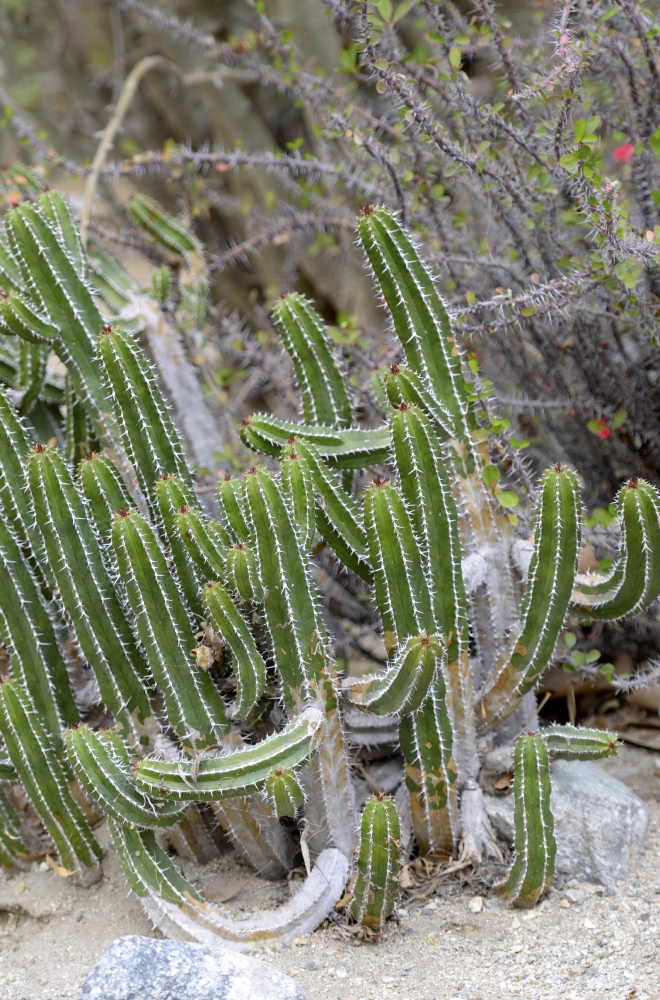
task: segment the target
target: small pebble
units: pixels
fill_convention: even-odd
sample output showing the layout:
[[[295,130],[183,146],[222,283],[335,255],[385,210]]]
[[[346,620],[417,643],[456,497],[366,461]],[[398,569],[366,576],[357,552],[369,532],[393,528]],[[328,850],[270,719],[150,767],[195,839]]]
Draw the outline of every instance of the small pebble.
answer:
[[[486,910],[496,911],[501,909],[499,900],[495,899],[486,899],[484,902],[484,906]]]
[[[578,889],[571,888],[566,890],[565,897],[572,903],[576,905],[580,904],[584,901],[585,897],[585,893]]]
[[[308,970],[313,971],[317,969],[318,969],[318,964],[315,960],[310,960],[305,963],[305,968]]]
[[[475,897],[469,901],[468,907],[471,913],[476,914],[480,913],[483,909],[484,901],[482,897]]]
[[[399,976],[403,977],[407,977],[409,975],[409,971],[407,969],[403,969],[399,971]]]
[[[434,910],[434,909],[428,906],[427,906],[420,908],[419,912],[424,915],[429,915],[433,914]]]

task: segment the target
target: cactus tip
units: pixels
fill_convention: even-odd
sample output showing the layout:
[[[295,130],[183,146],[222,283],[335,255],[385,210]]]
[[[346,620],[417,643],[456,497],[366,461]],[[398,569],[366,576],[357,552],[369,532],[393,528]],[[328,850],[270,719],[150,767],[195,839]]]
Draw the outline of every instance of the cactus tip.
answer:
[[[639,481],[637,476],[633,476],[629,479],[628,484],[628,486],[633,489],[637,489],[638,487],[638,483]]]
[[[558,473],[562,473],[564,470],[564,466],[560,463],[558,462],[553,465],[553,470]]]
[[[377,488],[381,488],[384,484],[385,482],[383,478],[379,476],[376,476],[372,481],[372,486],[376,487]]]
[[[122,518],[126,518],[130,516],[130,515],[129,511],[125,508],[121,507],[118,512],[118,516]]]
[[[100,332],[101,336],[109,335],[109,334],[113,333],[113,326],[108,324],[102,327]]]
[[[46,446],[42,443],[38,443],[35,447],[35,451],[37,454],[41,454],[45,452],[46,450]]]
[[[361,209],[361,213],[365,216],[370,216],[373,212],[373,206],[369,204],[365,204]]]
[[[183,514],[187,514],[188,512],[188,507],[185,505],[181,505],[179,508],[179,513]]]
[[[243,417],[241,420],[241,426],[246,427],[250,425],[250,418],[248,417]]]
[[[400,370],[400,368],[399,364],[394,364],[390,366],[389,365],[389,370],[390,374],[395,375],[399,374]]]

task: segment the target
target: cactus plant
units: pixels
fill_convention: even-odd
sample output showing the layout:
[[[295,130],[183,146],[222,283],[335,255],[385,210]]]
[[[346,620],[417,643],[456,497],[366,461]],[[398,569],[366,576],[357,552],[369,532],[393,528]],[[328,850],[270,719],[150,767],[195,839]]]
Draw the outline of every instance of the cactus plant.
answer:
[[[398,865],[401,852],[399,819],[394,800],[381,794],[372,796],[366,803],[362,816],[359,854],[357,860],[357,871],[350,906],[351,915],[364,926],[377,931],[393,911],[398,884]]]
[[[398,720],[415,836],[421,853],[442,860],[454,853],[461,838],[475,863],[493,848],[479,785],[480,740],[530,722],[530,695],[554,648],[571,601],[595,613],[631,613],[660,591],[660,570],[653,559],[659,508],[654,488],[632,480],[618,498],[625,532],[621,561],[606,579],[575,579],[580,539],[580,504],[575,474],[557,465],[544,474],[535,513],[534,549],[519,615],[510,552],[514,532],[489,475],[488,427],[431,276],[393,214],[366,208],[357,228],[407,359],[386,373],[381,396],[390,411],[381,428],[353,427],[348,383],[334,358],[321,318],[301,295],[290,295],[276,306],[275,317],[303,394],[303,421],[289,424],[264,413],[245,421],[240,434],[249,447],[279,461],[250,467],[241,478],[221,477],[216,494],[222,520],[208,519],[198,500],[190,462],[136,333],[101,318],[99,297],[111,311],[132,294],[131,279],[99,251],[91,264],[65,200],[51,191],[9,209],[1,242],[7,257],[0,321],[4,341],[42,345],[66,366],[68,382],[57,403],[43,381],[22,418],[24,392],[0,393],[0,630],[13,676],[0,687],[1,780],[22,782],[68,870],[95,870],[100,851],[78,800],[86,794],[104,811],[127,877],[158,927],[203,941],[222,940],[239,947],[312,929],[340,899],[358,837],[342,703]],[[304,810],[307,846],[315,865],[300,892],[282,908],[239,922],[200,898],[154,838],[157,827],[194,852],[206,850],[210,812],[241,853],[266,876],[281,877],[292,864],[299,844],[279,817],[293,819]],[[339,677],[309,564],[322,539],[373,593],[390,662],[384,671],[357,679]],[[359,921],[381,923],[393,907],[400,834],[391,800],[377,798],[363,812],[352,912]],[[130,212],[152,236],[201,262],[198,241],[146,199],[135,199]],[[552,753],[598,756],[598,737],[555,729],[546,737]],[[8,860],[20,850],[12,808],[0,802],[0,847]],[[81,703],[71,667],[88,667],[100,707]],[[520,801],[530,811],[529,780],[540,790],[546,777],[522,747],[520,766],[528,782]],[[385,464],[360,497],[351,492],[352,470]],[[53,415],[62,447],[37,439],[46,413]],[[520,862],[511,877],[517,893],[529,896]],[[549,848],[531,846],[547,856],[540,887],[550,875]]]

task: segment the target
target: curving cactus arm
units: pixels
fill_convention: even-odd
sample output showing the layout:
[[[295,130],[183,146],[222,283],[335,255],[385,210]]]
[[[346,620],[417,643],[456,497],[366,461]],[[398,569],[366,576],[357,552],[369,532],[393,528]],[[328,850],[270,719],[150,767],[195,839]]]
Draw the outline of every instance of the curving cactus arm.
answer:
[[[617,498],[618,520],[622,531],[621,556],[611,572],[602,580],[578,577],[572,600],[579,610],[593,618],[611,620],[634,614],[649,606],[660,593],[660,496],[655,488],[643,480],[635,478],[621,489]]]
[[[350,702],[361,706],[375,714],[408,714],[418,709],[426,697],[438,669],[445,658],[445,650],[436,637],[423,635],[409,637],[389,669],[383,674],[348,679],[344,682],[343,691]]]
[[[515,639],[499,658],[489,682],[479,697],[479,711],[485,728],[494,726],[513,711],[521,696],[533,688],[552,654],[569,606],[579,550],[581,508],[577,481],[572,471],[556,466],[544,474],[535,524],[535,547],[528,573],[527,587],[521,613],[521,623]]]
[[[373,430],[341,429],[324,426],[311,426],[281,420],[266,414],[255,414],[242,421],[240,435],[244,444],[257,452],[279,458],[282,445],[297,437],[314,445],[320,455],[331,467],[348,470],[358,469],[388,461],[390,457],[390,437],[388,427]]]
[[[135,780],[137,789],[156,798],[175,799],[179,801],[215,801],[236,796],[244,796],[261,789],[271,770],[278,763],[286,767],[298,767],[311,756],[318,740],[317,732],[323,723],[323,714],[318,708],[310,707],[300,714],[282,731],[264,739],[256,745],[235,750],[222,756],[206,756],[194,761],[172,761],[144,760],[139,763],[135,772]]]
[[[131,763],[127,749],[120,735],[112,730],[96,732],[85,725],[67,731],[65,738],[68,761],[83,787],[101,806],[105,812],[118,820],[143,828],[169,827],[183,817],[187,808],[178,802],[155,802],[137,789],[133,777]]]
[[[349,861],[338,850],[327,849],[318,859],[310,876],[289,902],[274,910],[255,913],[243,919],[235,919],[220,908],[204,901],[195,888],[181,876],[168,856],[158,846],[153,835],[110,820],[111,833],[129,883],[138,896],[142,898],[144,908],[156,927],[169,936],[179,937],[183,934],[208,947],[231,947],[237,950],[249,950],[261,943],[290,943],[294,937],[313,931],[332,910],[343,893]]]

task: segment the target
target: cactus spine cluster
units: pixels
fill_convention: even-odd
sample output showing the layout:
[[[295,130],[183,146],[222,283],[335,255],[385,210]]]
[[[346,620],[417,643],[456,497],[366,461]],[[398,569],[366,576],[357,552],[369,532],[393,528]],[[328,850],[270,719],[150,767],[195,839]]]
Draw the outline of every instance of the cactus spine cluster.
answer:
[[[534,547],[521,608],[517,610],[510,549],[514,532],[488,482],[488,429],[432,277],[394,216],[382,209],[364,210],[357,229],[407,359],[386,372],[380,392],[387,420],[377,429],[355,427],[348,384],[319,315],[296,293],[279,301],[274,315],[300,384],[303,421],[289,424],[262,413],[244,421],[241,433],[247,447],[279,460],[278,472],[253,464],[241,478],[221,477],[217,490],[219,521],[204,515],[185,450],[126,309],[137,294],[130,277],[98,247],[88,256],[66,200],[49,190],[10,209],[0,239],[0,335],[8,353],[38,352],[27,389],[22,361],[0,403],[0,632],[12,676],[0,686],[0,782],[22,783],[68,871],[95,871],[100,851],[79,800],[85,793],[104,811],[129,883],[162,930],[240,947],[313,929],[342,896],[358,835],[342,704],[398,721],[414,834],[421,853],[442,861],[452,855],[462,838],[475,861],[492,848],[479,785],[479,742],[512,718],[519,732],[531,715],[528,696],[551,657],[571,601],[595,616],[633,613],[660,593],[658,494],[642,481],[631,481],[618,498],[624,540],[621,558],[608,578],[576,578],[581,513],[575,474],[557,465],[543,476],[534,522]],[[290,823],[303,812],[313,868],[303,888],[284,907],[240,922],[201,899],[154,837],[158,828],[200,854],[210,848],[209,814],[256,869],[274,878],[285,875],[299,850]],[[540,895],[552,874],[552,820],[548,796],[547,755],[600,756],[599,734],[557,729],[524,739],[516,751],[517,856],[507,892],[522,901]],[[339,678],[310,570],[310,552],[322,541],[375,594],[389,661],[386,670],[359,678]],[[380,925],[394,906],[401,835],[394,801],[376,796],[363,813],[351,914],[368,926]],[[184,327],[199,326],[205,293],[203,253],[195,237],[148,199],[135,198],[129,212],[150,235],[183,256],[187,270]],[[0,798],[0,859],[7,863],[21,854],[18,822],[9,797]],[[357,497],[351,470],[386,466]],[[59,396],[45,373],[53,355],[67,368]],[[167,296],[168,276],[158,276],[156,300]],[[75,677],[87,671],[86,699]]]

